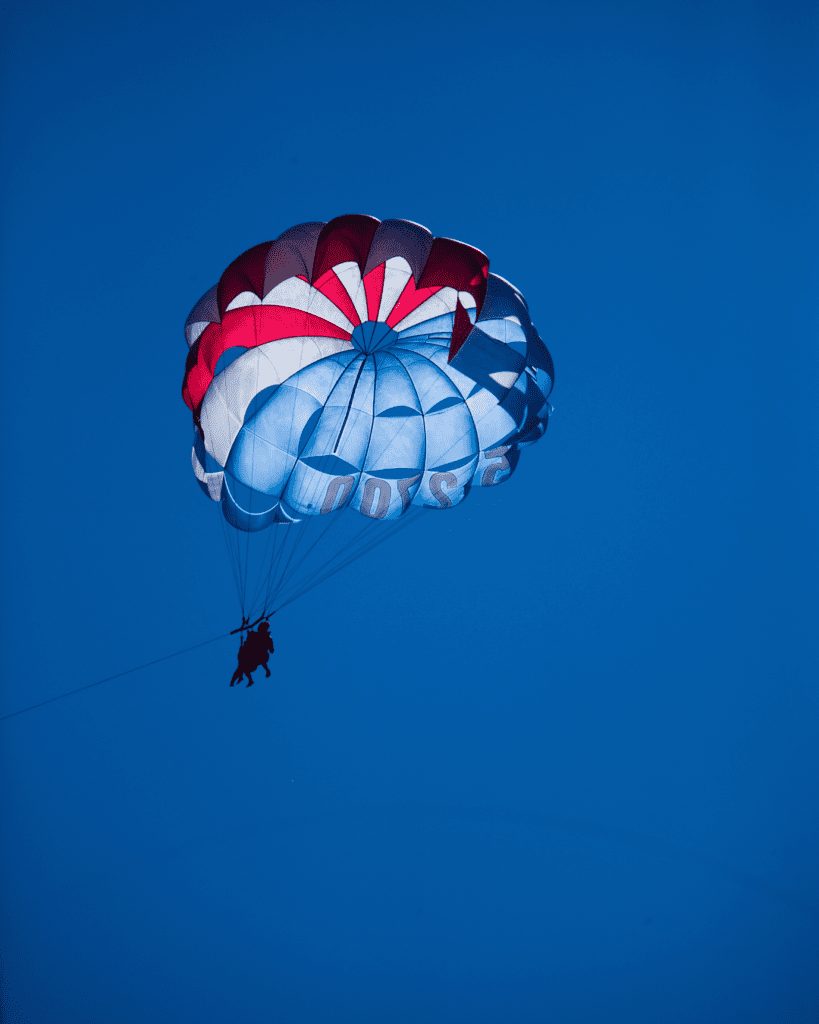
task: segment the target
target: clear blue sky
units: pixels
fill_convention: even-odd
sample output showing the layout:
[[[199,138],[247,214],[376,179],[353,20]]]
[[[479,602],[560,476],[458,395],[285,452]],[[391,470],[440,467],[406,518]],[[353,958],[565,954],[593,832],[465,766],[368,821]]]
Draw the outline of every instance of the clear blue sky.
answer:
[[[520,1024],[766,1024],[819,1018],[819,751],[817,541],[817,11],[809,2],[306,3],[16,3],[3,4],[2,429],[2,710],[3,715],[229,631],[239,614],[218,522],[190,472],[191,415],[180,400],[186,314],[234,256],[296,223],[352,212],[410,219],[484,249],[493,269],[521,288],[556,362],[553,423],[507,484],[424,520],[276,617],[274,676],[250,690],[227,687],[236,657],[232,638],[3,722],[2,991],[8,1020],[28,1024],[223,1024]]]

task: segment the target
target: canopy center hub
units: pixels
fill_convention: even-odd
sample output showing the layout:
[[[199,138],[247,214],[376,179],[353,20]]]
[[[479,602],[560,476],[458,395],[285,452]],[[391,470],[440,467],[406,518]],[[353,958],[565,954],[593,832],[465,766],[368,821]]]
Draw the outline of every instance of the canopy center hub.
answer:
[[[366,354],[387,348],[394,344],[398,337],[397,333],[384,322],[374,321],[367,321],[355,327],[350,340],[356,348]]]

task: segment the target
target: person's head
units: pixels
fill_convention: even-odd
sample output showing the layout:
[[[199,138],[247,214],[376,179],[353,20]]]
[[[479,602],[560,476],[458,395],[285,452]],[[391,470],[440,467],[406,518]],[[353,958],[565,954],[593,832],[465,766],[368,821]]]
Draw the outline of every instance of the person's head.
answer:
[[[264,631],[269,632],[269,624],[267,621],[263,621],[258,627],[260,631]]]

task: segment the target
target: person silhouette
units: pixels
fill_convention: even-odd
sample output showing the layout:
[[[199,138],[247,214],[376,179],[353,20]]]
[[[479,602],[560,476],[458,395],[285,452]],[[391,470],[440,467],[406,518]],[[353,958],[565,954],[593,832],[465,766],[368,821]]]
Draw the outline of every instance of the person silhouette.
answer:
[[[259,667],[265,667],[266,677],[270,677],[271,673],[268,667],[269,655],[274,652],[273,640],[269,632],[269,625],[268,621],[262,621],[256,630],[250,630],[241,645],[238,655],[238,665],[231,680],[231,686],[241,681],[244,676],[248,678],[247,686],[253,685],[252,672]]]

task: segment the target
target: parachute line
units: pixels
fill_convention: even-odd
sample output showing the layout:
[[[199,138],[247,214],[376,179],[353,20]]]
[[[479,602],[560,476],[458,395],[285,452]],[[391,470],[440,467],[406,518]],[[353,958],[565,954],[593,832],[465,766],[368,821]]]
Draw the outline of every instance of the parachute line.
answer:
[[[319,543],[325,538],[336,523],[340,520],[341,516],[337,513],[331,516],[330,522],[325,525],[313,543],[294,566],[292,570],[288,572],[292,557],[295,553],[295,545],[291,556],[284,568],[280,577],[274,588],[268,588],[268,592],[266,596],[268,601],[276,595],[293,577]],[[304,532],[306,535],[306,528]]]
[[[153,660],[143,664],[97,681],[76,689],[0,717],[0,722],[26,712],[97,686],[181,655],[228,637],[232,634],[228,633]]]
[[[271,543],[276,536],[273,528],[269,528],[267,532],[268,535],[264,551],[257,575],[256,585],[253,592],[253,596],[251,602],[251,606],[255,607],[258,600],[267,584],[274,559],[277,553],[275,543],[273,543],[271,551]],[[265,566],[269,566],[268,573],[265,572]]]
[[[301,586],[328,567],[333,561],[340,557],[354,545],[358,543],[362,536],[367,532],[371,524],[365,522],[354,538],[349,540],[321,566],[309,573],[305,580],[295,586]],[[324,530],[301,560],[286,577],[282,578],[276,588],[275,593],[271,596],[275,598],[282,590],[286,590],[287,586],[292,580],[298,570],[315,547],[329,532],[332,522]],[[340,521],[340,515],[336,512],[336,518],[332,521]]]
[[[367,530],[361,531],[356,539],[350,542],[327,562],[299,584],[296,584],[296,593],[280,603],[276,604],[274,611],[278,611],[301,597],[315,587],[322,583],[410,525],[414,523],[431,509],[425,508],[420,508],[417,513],[408,515],[398,520],[397,524],[382,535],[367,542],[339,564],[328,569],[333,560],[341,556],[355,544]],[[282,596],[287,596],[286,588]]]
[[[238,573],[238,566],[239,562],[238,558],[234,558],[231,548],[231,541],[227,534],[227,524],[221,512],[221,505],[218,513],[230,565],[236,588],[241,600],[241,588]],[[244,616],[244,608],[241,607],[242,613]]]

